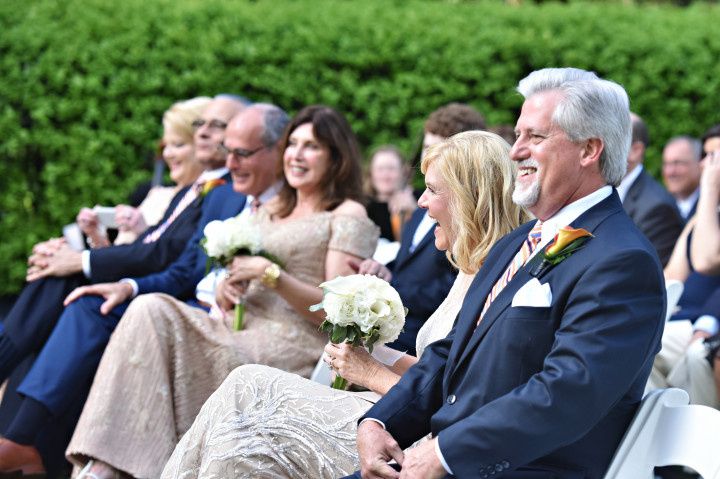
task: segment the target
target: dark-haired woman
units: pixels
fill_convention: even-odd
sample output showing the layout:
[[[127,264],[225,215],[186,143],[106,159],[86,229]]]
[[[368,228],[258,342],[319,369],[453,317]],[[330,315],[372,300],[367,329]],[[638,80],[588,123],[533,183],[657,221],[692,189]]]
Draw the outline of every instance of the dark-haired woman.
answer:
[[[233,368],[245,364],[264,364],[309,377],[327,338],[317,330],[323,315],[309,312],[308,308],[322,299],[318,284],[327,279],[352,273],[347,260],[369,257],[374,250],[378,235],[377,228],[367,219],[364,207],[356,200],[361,197],[359,148],[346,120],[336,110],[318,105],[301,110],[288,126],[284,140],[282,166],[285,178],[281,192],[257,212],[257,222],[262,234],[263,248],[278,257],[283,267],[261,256],[235,257],[226,279],[217,286],[216,297],[221,308],[229,311],[235,306],[228,292],[248,285],[245,291],[246,310],[243,330],[232,329],[232,314],[226,314],[226,321],[213,320],[203,311],[162,295],[163,301],[149,301],[140,296],[131,304],[106,349],[88,400],[68,451],[68,457],[87,471],[90,478],[112,477],[120,471],[135,477],[158,477],[180,437],[190,426],[203,403]],[[131,362],[129,372],[110,365]],[[118,410],[133,410],[137,414],[127,414]]]

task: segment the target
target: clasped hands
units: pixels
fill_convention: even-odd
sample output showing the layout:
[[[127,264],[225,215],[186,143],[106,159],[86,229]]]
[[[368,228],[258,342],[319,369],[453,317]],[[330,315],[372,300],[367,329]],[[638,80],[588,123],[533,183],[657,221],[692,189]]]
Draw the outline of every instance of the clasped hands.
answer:
[[[225,276],[217,285],[215,291],[215,298],[218,305],[223,311],[229,311],[238,303],[247,290],[250,280],[261,278],[268,266],[273,263],[269,260],[260,256],[236,256],[227,267],[227,272]]]
[[[68,276],[82,271],[82,264],[81,253],[72,249],[63,238],[54,238],[37,244],[33,248],[32,253],[27,261],[28,267],[26,274],[26,281],[31,282],[46,277],[57,276]]]
[[[413,193],[412,188],[406,187],[395,192],[390,198],[388,202],[388,208],[391,214],[399,215],[410,214],[417,208],[417,201]]]
[[[404,452],[392,436],[378,423],[374,421],[365,421],[358,426],[357,439],[357,447],[360,459],[362,479],[427,479],[442,478],[447,474],[439,460],[435,450],[436,438],[422,442],[417,446]],[[397,471],[387,463],[393,459],[402,467],[402,471]]]

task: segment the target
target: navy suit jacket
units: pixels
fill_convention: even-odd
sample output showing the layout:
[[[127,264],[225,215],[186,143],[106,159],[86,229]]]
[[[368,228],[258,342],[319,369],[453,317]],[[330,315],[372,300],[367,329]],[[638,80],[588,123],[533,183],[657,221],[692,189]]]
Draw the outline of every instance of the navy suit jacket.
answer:
[[[158,292],[166,293],[180,299],[189,299],[193,297],[198,282],[204,277],[207,258],[199,242],[204,236],[203,230],[210,221],[227,219],[240,213],[244,207],[246,200],[245,196],[234,191],[231,182],[227,184],[217,187],[208,194],[203,203],[202,214],[195,233],[187,243],[180,257],[165,270],[154,274],[134,279],[138,283],[139,294]]]
[[[616,192],[581,215],[571,226],[584,228],[595,234],[582,248],[540,276],[540,282],[549,284],[552,292],[551,307],[510,306],[514,294],[532,277],[526,268],[521,269],[491,305],[477,329],[476,323],[488,293],[526,237],[533,223],[525,224],[497,242],[467,293],[455,325],[448,337],[429,345],[417,364],[364,416],[381,420],[403,448],[430,432],[437,437],[444,458],[456,477],[547,478],[601,478],[639,403],[655,355],[659,349],[665,309],[664,282],[657,255],[624,212]]]
[[[143,238],[152,231],[159,227],[172,213],[174,209],[189,187],[182,189],[174,196],[160,221],[141,235],[133,243],[90,250],[90,262],[91,274],[90,281],[94,283],[114,281],[125,276],[132,276],[151,273],[162,269],[178,257],[187,241],[193,233],[200,214],[200,207],[193,204],[189,205],[173,222],[168,229],[157,241],[147,244],[143,243]]]
[[[408,310],[403,331],[397,340],[387,346],[401,350],[405,350],[410,354],[415,355],[415,341],[419,329],[447,296],[457,273],[448,260],[444,252],[435,248],[433,228],[427,232],[412,253],[410,252],[413,236],[425,213],[424,209],[417,208],[403,229],[401,245],[396,259],[387,266],[393,273],[391,284],[399,293],[404,305]]]
[[[676,242],[683,228],[684,222],[680,214],[674,199],[667,191],[644,170],[643,170],[628,190],[623,203],[624,208],[643,234],[648,238],[655,248],[663,266],[667,264]]]
[[[116,281],[121,278],[147,275],[163,270],[176,259],[180,256],[189,240],[195,232],[203,211],[202,206],[205,198],[199,198],[186,207],[182,212],[170,225],[157,241],[146,244],[142,240],[166,221],[182,198],[190,187],[182,189],[174,196],[160,221],[154,226],[149,228],[131,244],[121,245],[91,250],[90,255],[91,283]],[[227,183],[233,182],[229,173],[221,177]],[[211,191],[206,198],[210,198]]]

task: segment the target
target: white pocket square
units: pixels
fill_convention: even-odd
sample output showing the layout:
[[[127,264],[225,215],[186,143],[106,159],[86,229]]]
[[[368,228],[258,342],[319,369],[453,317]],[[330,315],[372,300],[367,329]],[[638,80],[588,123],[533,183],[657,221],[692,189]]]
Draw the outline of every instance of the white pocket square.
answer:
[[[537,278],[534,278],[530,280],[519,289],[513,297],[511,306],[516,307],[520,306],[525,307],[547,307],[551,306],[552,300],[552,294],[549,283],[541,284]]]

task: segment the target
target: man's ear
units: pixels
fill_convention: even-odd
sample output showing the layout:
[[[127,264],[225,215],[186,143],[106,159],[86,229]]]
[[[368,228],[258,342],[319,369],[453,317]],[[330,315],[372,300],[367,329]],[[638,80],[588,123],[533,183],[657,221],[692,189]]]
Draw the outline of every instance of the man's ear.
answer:
[[[604,148],[604,144],[600,138],[591,138],[586,140],[583,148],[581,162],[581,164],[584,168],[593,164],[599,165],[600,156]]]

